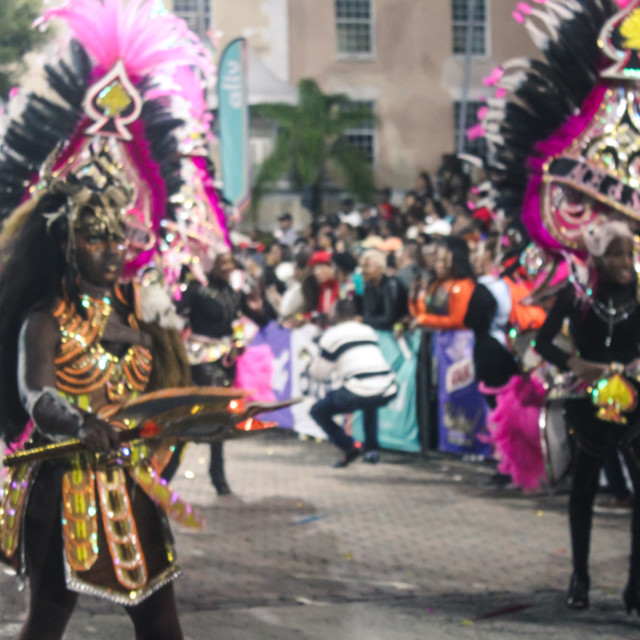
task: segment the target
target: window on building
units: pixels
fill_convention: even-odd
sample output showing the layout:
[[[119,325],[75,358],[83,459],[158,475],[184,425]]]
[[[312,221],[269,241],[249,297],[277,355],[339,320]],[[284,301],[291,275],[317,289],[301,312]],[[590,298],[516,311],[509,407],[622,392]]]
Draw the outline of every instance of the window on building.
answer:
[[[477,138],[473,140],[468,140],[466,136],[466,130],[474,126],[478,123],[477,111],[486,103],[479,101],[467,101],[465,119],[462,123],[463,111],[461,101],[456,101],[454,105],[455,131],[454,148],[456,148],[459,134],[461,128],[463,129],[464,141],[464,152],[483,158],[486,158],[488,150],[485,138]]]
[[[470,20],[471,12],[470,8],[473,3],[474,6],[473,14],[474,16],[471,35],[471,53],[474,55],[485,55],[487,51],[486,41],[487,27],[486,0],[452,0],[453,49],[454,54],[464,54],[466,51],[466,41]]]
[[[173,0],[173,12],[187,23],[190,29],[196,33],[201,37],[205,36],[210,27],[211,21],[211,0]]]
[[[375,103],[372,101],[351,101],[351,104],[357,107],[366,109],[371,113],[370,118],[364,121],[356,128],[350,129],[344,133],[349,142],[361,152],[366,161],[373,166],[375,162],[375,120],[374,116],[375,110]]]
[[[337,39],[338,53],[347,55],[372,54],[372,13],[371,0],[335,0]]]

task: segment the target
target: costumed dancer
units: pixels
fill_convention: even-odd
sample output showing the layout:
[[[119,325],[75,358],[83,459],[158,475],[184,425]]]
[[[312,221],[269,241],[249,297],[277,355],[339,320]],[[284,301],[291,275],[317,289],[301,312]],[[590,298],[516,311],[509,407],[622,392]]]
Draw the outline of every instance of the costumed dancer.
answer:
[[[159,482],[151,449],[138,442],[120,450],[118,428],[106,421],[108,414],[142,391],[189,384],[188,370],[178,333],[144,321],[135,288],[118,284],[125,258],[126,231],[123,214],[132,192],[120,180],[116,168],[103,153],[63,179],[53,178],[42,186],[36,202],[22,207],[10,221],[2,239],[8,242],[0,280],[0,298],[4,311],[0,329],[2,356],[2,422],[5,439],[12,441],[30,420],[34,429],[28,448],[76,437],[89,450],[58,461],[29,462],[11,468],[0,506],[0,555],[29,578],[30,598],[28,614],[19,638],[61,638],[80,593],[95,594],[126,606],[136,630],[136,638],[182,639],[171,582],[180,573],[161,505],[172,511],[166,487]],[[192,515],[182,519],[187,524],[198,524]],[[20,228],[12,238],[13,224]]]
[[[640,462],[640,407],[638,403],[640,352],[640,307],[638,303],[638,278],[634,266],[635,253],[634,238],[626,223],[614,220],[585,228],[585,245],[594,262],[589,281],[581,284],[576,277],[560,293],[536,339],[536,350],[547,360],[563,371],[569,371],[590,385],[590,395],[565,401],[566,420],[576,446],[575,451],[569,513],[573,558],[573,570],[566,602],[569,607],[578,609],[587,608],[589,585],[588,560],[593,506],[605,455],[613,448],[620,447],[627,463],[634,490],[630,575],[624,598],[628,611],[640,608]],[[569,353],[553,344],[554,337],[561,331],[567,317],[576,353]]]
[[[121,283],[122,272],[132,275],[151,258],[162,219],[172,214],[171,197],[180,190],[180,159],[172,132],[181,122],[170,113],[171,100],[166,81],[177,67],[192,69],[205,63],[201,47],[183,22],[146,0],[78,0],[44,13],[43,23],[57,17],[66,21],[74,36],[67,58],[46,67],[47,94],[29,96],[19,120],[12,121],[5,136],[0,157],[0,208],[2,261],[0,279],[0,430],[19,460],[9,468],[0,503],[0,556],[30,581],[29,610],[19,639],[61,639],[80,593],[93,594],[124,605],[135,626],[136,639],[182,639],[171,582],[179,573],[165,514],[189,526],[200,526],[200,520],[159,478],[162,465],[155,448],[139,439],[121,447],[129,423],[108,419],[142,392],[190,384],[189,367],[179,334],[164,322],[172,309],[160,312],[151,288]],[[84,449],[55,461],[46,459],[57,442],[75,438]]]
[[[591,400],[568,401],[567,416],[577,445],[570,510],[574,567],[566,602],[571,608],[586,608],[589,603],[588,553],[591,512],[599,468],[608,443],[615,441],[624,450],[635,489],[640,471],[640,458],[634,453],[638,444],[637,387],[632,363],[638,352],[636,276],[633,267],[633,245],[629,229],[615,219],[635,223],[639,218],[640,191],[635,162],[639,150],[640,126],[637,116],[640,99],[638,41],[640,30],[640,2],[593,0],[578,3],[550,0],[534,7],[521,2],[515,15],[526,27],[545,56],[544,60],[515,59],[497,68],[488,81],[496,86],[496,97],[489,99],[483,121],[486,137],[492,148],[494,201],[491,208],[501,216],[505,224],[522,223],[533,241],[557,264],[574,262],[573,257],[594,256],[596,280],[581,284],[577,273],[568,278],[575,287],[563,290],[538,337],[535,348],[546,357],[591,383]],[[639,511],[636,490],[632,523],[632,550],[630,575],[624,598],[627,611],[640,610]],[[550,342],[563,317],[569,317],[578,354],[562,353]],[[552,268],[546,280],[551,282],[554,272]]]

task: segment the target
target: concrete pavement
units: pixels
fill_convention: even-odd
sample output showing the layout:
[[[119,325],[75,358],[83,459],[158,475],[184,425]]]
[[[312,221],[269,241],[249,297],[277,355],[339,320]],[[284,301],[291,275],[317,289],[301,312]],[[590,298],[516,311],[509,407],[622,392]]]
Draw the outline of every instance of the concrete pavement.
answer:
[[[620,594],[626,581],[630,515],[596,515],[592,539],[591,610],[575,613],[564,608],[564,592],[571,571],[565,495],[525,495],[513,489],[489,489],[485,484],[492,471],[488,465],[439,456],[426,461],[415,455],[384,451],[380,464],[370,465],[358,460],[345,470],[330,468],[338,453],[329,443],[301,440],[291,434],[268,433],[225,444],[228,478],[235,495],[218,499],[207,477],[208,455],[207,445],[190,445],[172,486],[204,512],[208,526],[199,533],[173,526],[184,575],[175,583],[184,634],[188,640],[289,639],[447,640],[537,638],[565,640],[575,638],[640,639],[640,617],[625,615]],[[130,623],[121,608],[90,598],[82,598],[66,635],[66,640],[133,638]],[[26,592],[17,592],[14,579],[2,573],[0,577],[0,638],[14,636],[24,612]]]

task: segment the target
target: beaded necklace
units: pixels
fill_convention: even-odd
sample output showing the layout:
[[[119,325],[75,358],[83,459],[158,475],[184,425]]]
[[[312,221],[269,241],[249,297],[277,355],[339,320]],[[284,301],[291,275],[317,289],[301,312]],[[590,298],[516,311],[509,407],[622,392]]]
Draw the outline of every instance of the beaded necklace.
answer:
[[[595,298],[593,286],[595,282],[595,274],[591,274],[587,285],[585,288],[580,281],[573,260],[567,259],[570,271],[569,280],[573,285],[578,299],[581,303],[591,307],[598,318],[607,324],[607,335],[605,339],[605,347],[610,348],[611,344],[614,327],[619,323],[626,320],[638,308],[638,302],[637,297],[619,305],[614,305],[612,296],[609,296],[606,304]]]

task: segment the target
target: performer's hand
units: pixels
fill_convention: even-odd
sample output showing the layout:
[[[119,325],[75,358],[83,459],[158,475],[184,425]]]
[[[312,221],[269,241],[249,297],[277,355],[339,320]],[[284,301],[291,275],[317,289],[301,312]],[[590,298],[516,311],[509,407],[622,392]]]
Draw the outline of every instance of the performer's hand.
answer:
[[[608,364],[591,362],[575,356],[567,360],[567,364],[571,370],[577,377],[592,382],[605,376],[610,372],[610,368]]]
[[[640,358],[634,360],[625,366],[625,373],[633,377],[637,377],[640,373]]]
[[[118,432],[112,425],[105,421],[101,420],[95,416],[90,415],[85,418],[77,436],[84,446],[94,453],[114,451],[118,449],[120,445]]]

